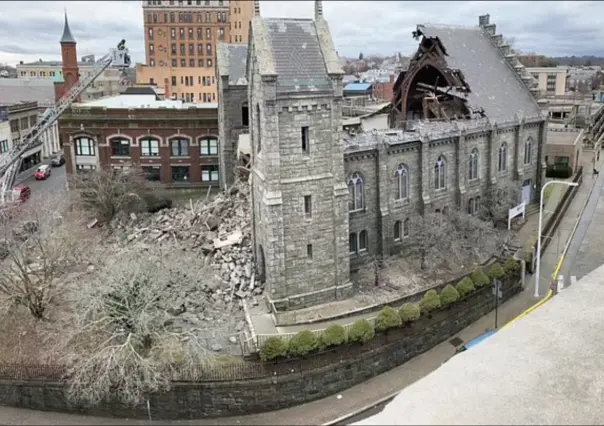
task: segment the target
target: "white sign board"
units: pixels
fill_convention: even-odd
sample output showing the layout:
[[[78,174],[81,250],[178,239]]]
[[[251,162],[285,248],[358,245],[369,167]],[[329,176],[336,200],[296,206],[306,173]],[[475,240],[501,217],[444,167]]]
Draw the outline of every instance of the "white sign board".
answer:
[[[509,208],[508,223],[508,231],[511,227],[511,220],[516,217],[522,214],[523,220],[525,216],[525,204],[524,202],[519,205],[510,209]]]

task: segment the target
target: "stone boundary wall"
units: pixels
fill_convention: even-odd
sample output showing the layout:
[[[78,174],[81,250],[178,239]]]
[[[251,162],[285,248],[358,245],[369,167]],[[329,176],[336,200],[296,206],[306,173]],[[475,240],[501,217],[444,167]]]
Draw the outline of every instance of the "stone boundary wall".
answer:
[[[392,329],[363,344],[349,344],[302,359],[291,359],[276,363],[251,362],[224,366],[213,371],[186,372],[176,379],[170,391],[149,396],[150,414],[146,404],[136,407],[127,407],[115,402],[108,402],[93,408],[86,408],[69,405],[65,397],[65,388],[60,379],[62,368],[47,366],[14,366],[0,365],[0,405],[39,410],[77,413],[109,417],[148,418],[170,420],[244,415],[281,409],[326,397],[358,384],[400,365],[446,340],[494,309],[495,303],[491,286],[486,286],[465,299],[401,328]],[[502,288],[504,301],[521,290],[521,283],[515,277],[504,282]]]

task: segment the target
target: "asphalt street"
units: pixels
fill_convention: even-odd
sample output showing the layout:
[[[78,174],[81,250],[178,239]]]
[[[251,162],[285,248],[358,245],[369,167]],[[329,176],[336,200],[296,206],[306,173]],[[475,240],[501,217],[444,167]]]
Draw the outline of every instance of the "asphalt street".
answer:
[[[560,272],[563,278],[564,284],[564,288],[570,286],[574,280],[573,277],[579,279],[603,264],[604,260],[603,238],[604,232],[604,195],[603,191],[604,183],[604,175],[600,175],[596,177],[586,175],[585,179],[597,179],[591,195],[586,205],[584,213],[581,217],[575,233],[571,241],[563,264]]]
[[[17,185],[28,185],[31,189],[31,201],[37,200],[44,196],[53,195],[57,195],[66,190],[66,170],[65,165],[58,167],[52,167],[51,176],[45,180],[41,181],[36,181],[33,175],[26,179],[21,181],[17,180]]]

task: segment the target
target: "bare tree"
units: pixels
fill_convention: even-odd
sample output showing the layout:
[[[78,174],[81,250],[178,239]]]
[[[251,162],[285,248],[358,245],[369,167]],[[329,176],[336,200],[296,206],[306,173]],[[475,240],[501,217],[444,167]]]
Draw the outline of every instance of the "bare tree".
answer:
[[[456,264],[475,261],[486,254],[496,254],[504,240],[502,234],[489,223],[481,220],[464,212],[455,210],[446,214],[436,213],[429,213],[417,217],[411,221],[410,237],[409,244],[410,250],[418,255],[420,260],[420,268],[424,270],[445,262]]]
[[[145,179],[144,174],[140,168],[131,167],[125,170],[117,169],[103,169],[77,174],[70,180],[70,185],[76,197],[76,203],[82,209],[88,212],[101,222],[108,222],[119,212],[124,211],[141,210],[145,204],[144,196],[152,189],[151,183]]]
[[[7,310],[17,305],[25,306],[36,319],[43,319],[50,304],[64,289],[67,275],[77,270],[78,266],[82,265],[86,239],[79,230],[81,221],[76,213],[66,211],[61,206],[65,200],[47,198],[39,201],[30,201],[27,206],[17,205],[5,210],[1,219],[3,260],[0,270],[0,309]]]
[[[480,215],[482,219],[490,221],[496,226],[507,223],[509,209],[519,204],[521,197],[521,190],[520,183],[506,180],[490,188],[480,203]]]
[[[213,280],[213,273],[204,269],[203,262],[192,263],[194,256],[186,253],[172,252],[161,253],[157,251],[131,251],[107,261],[93,279],[83,282],[73,297],[75,316],[75,333],[68,338],[67,362],[70,367],[68,375],[70,399],[92,404],[111,397],[130,404],[140,403],[148,393],[169,389],[175,368],[199,368],[210,358],[210,352],[197,337],[196,329],[183,330],[172,326],[173,318],[186,311],[184,288],[199,287]]]
[[[411,251],[416,253],[420,259],[420,268],[423,270],[427,269],[429,261],[434,257],[436,262],[445,259],[441,256],[445,251],[436,249],[443,244],[443,242],[448,241],[446,221],[442,214],[438,213],[427,213],[411,220],[410,227],[410,237],[409,244]]]

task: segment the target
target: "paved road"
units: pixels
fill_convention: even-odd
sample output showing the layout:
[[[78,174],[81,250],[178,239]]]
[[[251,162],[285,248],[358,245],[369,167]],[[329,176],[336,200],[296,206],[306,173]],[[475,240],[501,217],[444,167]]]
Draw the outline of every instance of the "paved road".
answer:
[[[50,195],[57,195],[66,190],[66,169],[64,165],[60,167],[52,168],[51,176],[46,180],[37,182],[33,176],[17,183],[20,185],[27,185],[31,188],[32,194],[31,200],[34,201],[43,196]]]
[[[561,270],[564,282],[564,287],[571,285],[573,276],[579,279],[595,269],[604,263],[604,247],[602,237],[604,230],[604,174],[596,178],[596,182],[592,193],[577,227],[575,234],[569,246],[567,255]],[[586,176],[586,179],[595,179],[591,176]]]

